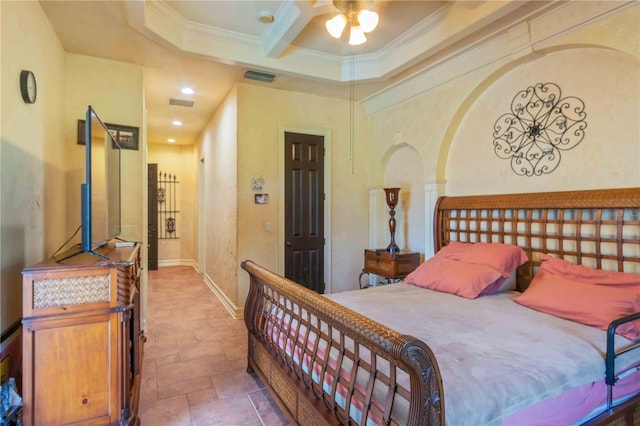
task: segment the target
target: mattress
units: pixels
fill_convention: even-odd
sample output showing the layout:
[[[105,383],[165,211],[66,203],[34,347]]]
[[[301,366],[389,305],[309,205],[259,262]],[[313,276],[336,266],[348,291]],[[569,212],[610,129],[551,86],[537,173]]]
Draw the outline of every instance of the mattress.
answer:
[[[402,283],[334,294],[327,297],[401,333],[411,335],[427,343],[434,353],[438,362],[444,386],[446,423],[450,425],[554,424],[570,424],[582,422],[601,411],[606,397],[606,386],[603,382],[605,372],[606,332],[598,329],[531,310],[512,301],[520,293],[508,292],[469,299],[425,289]],[[614,388],[614,398],[620,401],[640,392],[640,373],[636,370],[622,379]],[[615,363],[617,367],[640,366],[640,349],[622,354]],[[617,348],[632,345],[631,341],[618,335],[615,344]]]

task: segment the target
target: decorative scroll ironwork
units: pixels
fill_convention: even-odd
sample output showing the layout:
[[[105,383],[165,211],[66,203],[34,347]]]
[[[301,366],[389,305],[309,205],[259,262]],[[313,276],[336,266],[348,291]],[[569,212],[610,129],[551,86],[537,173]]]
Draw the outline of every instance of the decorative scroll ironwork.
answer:
[[[587,124],[585,121],[584,102],[576,97],[566,97],[562,99],[560,87],[553,83],[539,83],[519,92],[511,102],[511,112],[503,115],[495,122],[493,137],[494,151],[499,158],[511,160],[511,168],[519,176],[537,176],[553,172],[560,163],[561,156],[560,152],[572,149],[582,141]]]
[[[180,212],[177,208],[177,191],[179,182],[176,175],[164,172],[159,172],[158,185],[158,217],[160,225],[158,239],[178,239],[177,217]]]

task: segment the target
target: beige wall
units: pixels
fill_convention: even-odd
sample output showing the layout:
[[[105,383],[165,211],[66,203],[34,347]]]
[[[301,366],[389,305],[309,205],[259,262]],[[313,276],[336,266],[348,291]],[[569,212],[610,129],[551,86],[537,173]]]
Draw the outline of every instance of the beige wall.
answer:
[[[68,165],[66,183],[66,202],[67,232],[70,236],[80,224],[80,186],[84,180],[84,166],[85,150],[83,146],[77,144],[77,119],[85,119],[86,107],[90,104],[103,122],[131,126],[139,128],[139,150],[121,150],[121,222],[123,239],[142,242],[142,262],[143,266],[141,274],[142,308],[142,327],[146,327],[147,258],[146,205],[146,135],[144,122],[143,69],[138,65],[67,53],[65,57],[65,83],[64,87],[65,103],[65,147],[67,151]],[[80,241],[78,237],[71,242]]]
[[[634,3],[609,14],[601,11],[609,7],[606,3],[572,2],[562,5],[547,16],[535,17],[519,30],[522,37],[516,39],[511,35],[489,40],[451,62],[431,69],[366,102],[372,138],[370,165],[372,186],[393,185],[397,180],[389,170],[390,165],[397,164],[404,151],[398,149],[398,141],[411,147],[422,164],[412,166],[415,173],[420,173],[426,188],[441,183],[440,194],[469,194],[523,192],[640,186],[640,125],[640,50],[640,3]],[[587,125],[583,141],[572,150],[564,151],[558,168],[550,174],[530,177],[517,176],[511,169],[509,161],[499,159],[493,151],[493,126],[498,118],[507,112],[517,92],[535,84],[548,82],[559,84],[563,96],[576,96],[584,101]],[[430,205],[425,202],[425,246],[432,242]],[[388,229],[387,217],[376,211],[371,229]]]
[[[396,228],[395,239],[396,243],[401,250],[405,250],[424,253],[424,234],[425,230],[424,199],[425,198],[423,181],[424,177],[423,162],[419,154],[411,145],[404,143],[401,140],[391,156],[384,172],[384,187],[401,187],[398,204],[395,209]],[[389,219],[389,208],[382,188],[377,188],[376,193],[378,216],[382,218],[382,222]],[[379,248],[386,248],[390,242],[390,231],[388,226],[380,229],[374,247]]]
[[[1,2],[2,36],[1,54],[2,78],[1,157],[2,161],[1,250],[2,275],[1,288],[1,325],[3,330],[21,318],[21,269],[52,255],[73,233],[80,224],[80,183],[84,181],[84,147],[77,144],[77,119],[83,119],[88,104],[92,104],[105,122],[141,127],[140,151],[123,151],[122,161],[123,177],[123,225],[130,231],[127,237],[138,240],[145,237],[143,211],[144,170],[143,89],[141,66],[65,53],[38,2]],[[18,84],[19,74],[22,69],[32,70],[37,78],[38,95],[36,103],[29,106],[22,101]]]
[[[334,292],[358,288],[357,277],[361,269],[363,251],[367,244],[367,166],[369,134],[366,130],[364,112],[361,106],[356,107],[356,126],[353,155],[350,146],[349,103],[341,100],[244,84],[238,84],[212,119],[203,134],[200,143],[205,168],[205,279],[234,315],[241,315],[248,288],[248,275],[239,267],[242,260],[251,259],[277,272],[283,273],[282,251],[284,247],[282,221],[284,215],[282,203],[284,153],[280,146],[285,129],[328,135],[325,139],[327,146],[326,168],[331,184],[326,188],[330,227],[326,230],[328,262],[331,275],[325,278],[328,284],[332,282]],[[255,205],[251,183],[253,177],[261,177],[265,180],[264,191],[271,197],[268,205]]]
[[[157,163],[159,173],[174,175],[177,181],[176,200],[177,209],[179,212],[176,216],[178,239],[158,239],[158,258],[160,266],[177,265],[191,265],[196,266],[197,255],[198,217],[197,169],[194,165],[198,162],[194,145],[148,144],[148,164]],[[158,226],[165,226],[162,222]]]
[[[238,196],[239,216],[238,243],[240,260],[251,259],[275,271],[284,273],[282,251],[284,245],[282,224],[283,212],[283,169],[284,153],[280,146],[283,129],[300,129],[301,133],[326,132],[330,133],[325,161],[325,173],[330,173],[331,185],[325,189],[330,207],[330,230],[325,230],[327,246],[325,262],[329,262],[331,275],[324,278],[330,291],[335,292],[358,288],[357,277],[362,268],[363,252],[367,245],[368,200],[367,189],[367,165],[369,136],[362,106],[356,104],[354,146],[352,156],[350,137],[349,102],[341,100],[244,84],[239,84],[238,89],[239,96],[238,131],[239,164],[238,173]],[[271,197],[267,206],[254,204],[251,180],[255,176],[262,176],[265,181],[265,190]],[[243,303],[248,290],[248,275],[239,268],[239,302]],[[264,229],[267,223],[271,224],[271,232]]]
[[[67,232],[73,232],[80,223],[80,185],[84,180],[84,165],[85,147],[77,144],[77,120],[85,118],[87,106],[91,105],[103,122],[143,128],[143,80],[142,67],[137,65],[74,54],[66,54],[65,93],[65,133],[66,147],[69,157],[69,164],[67,184],[68,190],[67,196],[69,209],[67,213]],[[144,132],[140,132],[139,150],[121,150],[121,169],[122,203],[121,220],[124,238],[141,241],[146,232],[143,222],[143,179],[146,174],[143,157],[146,146],[144,139]]]
[[[1,235],[0,328],[4,331],[22,317],[22,284],[21,269],[52,254],[68,237],[66,226],[65,185],[66,155],[64,113],[65,54],[38,2],[1,2],[1,131]],[[19,76],[22,69],[34,71],[37,82],[37,99],[35,104],[25,104],[20,95]]]
[[[235,87],[227,96],[221,107],[216,112],[204,130],[200,142],[200,158],[204,159],[204,206],[204,239],[205,251],[204,256],[205,266],[200,268],[204,273],[205,282],[214,290],[227,309],[235,316],[241,315],[238,303],[237,276],[238,249],[237,245],[238,213],[237,209],[238,171],[238,141],[237,137],[238,99],[237,91]],[[197,168],[195,160],[192,167]]]
[[[639,186],[640,181],[640,127],[637,122],[640,115],[640,78],[638,57],[606,49],[592,48],[567,48],[569,49],[549,52],[539,58],[518,66],[499,76],[471,104],[453,138],[446,165],[447,193],[451,194],[499,192],[533,192],[547,190],[582,189]],[[510,160],[501,159],[493,152],[492,139],[493,125],[500,116],[510,111],[511,101],[518,92],[533,84],[551,82],[560,86],[562,98],[575,96],[584,101],[587,125],[582,141],[572,149],[559,151],[560,161],[554,172],[537,176],[519,176],[511,169]]]

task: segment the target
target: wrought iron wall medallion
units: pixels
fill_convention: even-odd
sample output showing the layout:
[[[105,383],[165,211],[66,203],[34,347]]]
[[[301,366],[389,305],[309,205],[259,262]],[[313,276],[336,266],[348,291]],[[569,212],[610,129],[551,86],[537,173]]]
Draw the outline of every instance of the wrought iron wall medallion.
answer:
[[[170,217],[166,219],[166,229],[167,233],[171,235],[175,232],[176,228],[176,222],[175,218],[171,217]]]
[[[584,102],[576,97],[566,97],[561,99],[561,91],[558,85],[551,83],[539,83],[519,92],[511,102],[511,112],[500,116],[494,125],[493,142],[495,154],[500,158],[510,160],[512,170],[519,176],[538,176],[552,172],[558,167],[561,157],[560,151],[566,151],[572,149],[580,143],[584,137],[584,130],[587,125],[585,121]]]

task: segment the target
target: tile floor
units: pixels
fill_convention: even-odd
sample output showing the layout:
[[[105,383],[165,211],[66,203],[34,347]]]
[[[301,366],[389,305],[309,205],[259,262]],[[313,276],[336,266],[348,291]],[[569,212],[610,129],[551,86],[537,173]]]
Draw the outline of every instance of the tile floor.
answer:
[[[247,334],[243,320],[234,320],[217,298],[205,284],[202,276],[190,267],[162,267],[157,271],[150,271],[148,287],[147,342],[144,347],[139,415],[143,426],[257,425],[276,426],[289,424],[256,376],[246,373]]]

